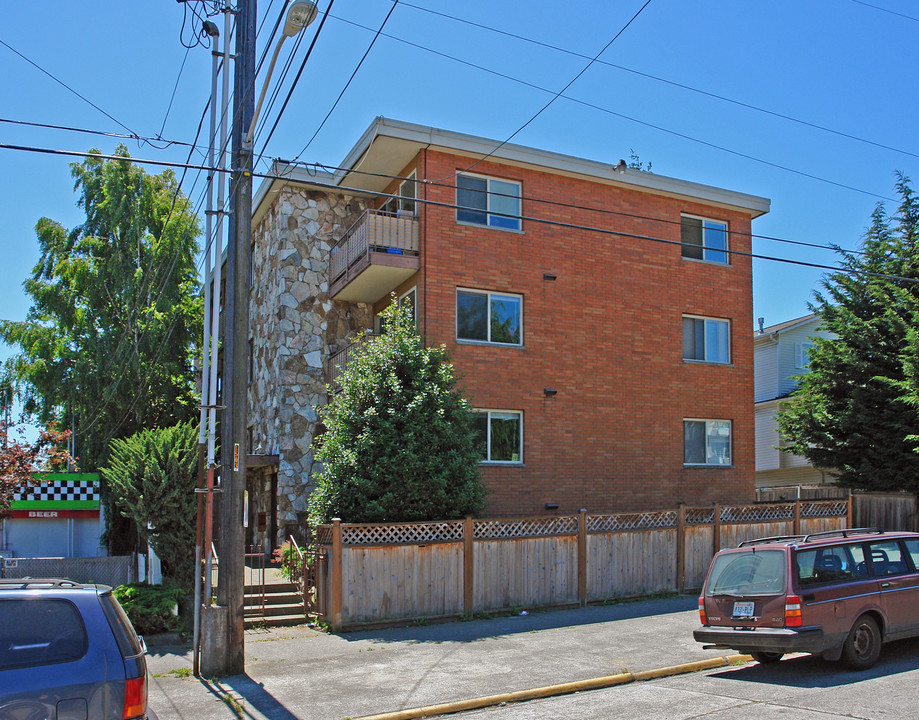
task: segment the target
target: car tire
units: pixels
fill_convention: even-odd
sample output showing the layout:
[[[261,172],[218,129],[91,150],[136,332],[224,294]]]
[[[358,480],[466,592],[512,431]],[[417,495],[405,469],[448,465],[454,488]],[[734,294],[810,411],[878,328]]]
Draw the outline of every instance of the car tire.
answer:
[[[868,669],[875,664],[879,657],[881,648],[881,634],[877,622],[871,617],[863,614],[853,625],[843,645],[842,656],[843,663],[850,668],[856,670]]]
[[[784,653],[778,652],[772,652],[756,651],[750,653],[755,661],[761,664],[773,664],[779,662],[784,655]]]

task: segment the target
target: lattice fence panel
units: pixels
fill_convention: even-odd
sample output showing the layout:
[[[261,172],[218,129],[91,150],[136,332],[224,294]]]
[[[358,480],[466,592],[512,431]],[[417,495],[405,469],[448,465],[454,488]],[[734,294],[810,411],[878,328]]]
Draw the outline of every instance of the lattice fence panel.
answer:
[[[562,535],[572,535],[578,532],[578,516],[564,516],[555,518],[545,518],[510,520],[480,520],[474,521],[474,539],[505,539]]]
[[[690,508],[685,510],[685,521],[686,525],[703,525],[714,524],[715,516],[715,512],[714,508]]]
[[[332,543],[333,535],[332,526],[326,525],[319,525],[316,530],[316,543],[319,545],[331,545]]]
[[[677,527],[678,513],[674,511],[639,513],[608,515],[587,515],[587,532],[609,532],[627,530],[665,529]]]
[[[830,501],[801,502],[801,517],[813,518],[826,517],[846,517],[848,510],[848,504],[847,500],[834,500]]]
[[[769,505],[726,507],[721,508],[721,523],[759,523],[764,522],[794,520],[794,504],[785,505]]]
[[[342,525],[342,544],[348,546],[373,545],[398,545],[458,541],[463,540],[463,521],[450,521],[447,522],[398,524],[392,525]]]

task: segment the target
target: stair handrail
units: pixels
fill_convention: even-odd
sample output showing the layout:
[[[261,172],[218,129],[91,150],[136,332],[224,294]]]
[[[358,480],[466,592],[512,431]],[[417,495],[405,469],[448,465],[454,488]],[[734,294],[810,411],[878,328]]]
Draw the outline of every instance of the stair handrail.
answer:
[[[290,542],[296,550],[300,563],[300,578],[297,584],[305,614],[307,610],[307,602],[306,598],[308,590],[306,586],[306,580],[307,568],[303,553],[292,534],[289,537]]]

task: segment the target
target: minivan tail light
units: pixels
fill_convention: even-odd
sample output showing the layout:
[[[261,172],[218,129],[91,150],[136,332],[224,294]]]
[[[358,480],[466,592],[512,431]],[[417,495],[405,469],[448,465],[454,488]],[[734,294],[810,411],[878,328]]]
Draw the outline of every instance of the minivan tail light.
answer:
[[[698,606],[700,619],[703,626],[707,624],[707,619],[704,602],[704,596],[700,596],[698,600]]]
[[[130,678],[126,680],[122,718],[122,720],[129,720],[133,718],[140,718],[145,715],[147,702],[147,698],[146,675],[138,678]]]
[[[787,595],[785,601],[785,627],[800,627],[802,622],[800,598],[796,595]]]

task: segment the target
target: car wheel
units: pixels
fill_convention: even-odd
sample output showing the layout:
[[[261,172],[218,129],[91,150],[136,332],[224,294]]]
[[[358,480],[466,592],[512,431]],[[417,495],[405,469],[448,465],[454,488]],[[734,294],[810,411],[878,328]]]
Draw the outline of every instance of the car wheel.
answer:
[[[779,662],[784,655],[784,653],[776,652],[755,651],[750,653],[757,662],[761,664],[771,664]]]
[[[869,616],[865,615],[857,619],[843,645],[842,657],[844,664],[853,669],[860,670],[869,668],[875,664],[880,654],[881,644],[881,635],[876,621]]]

